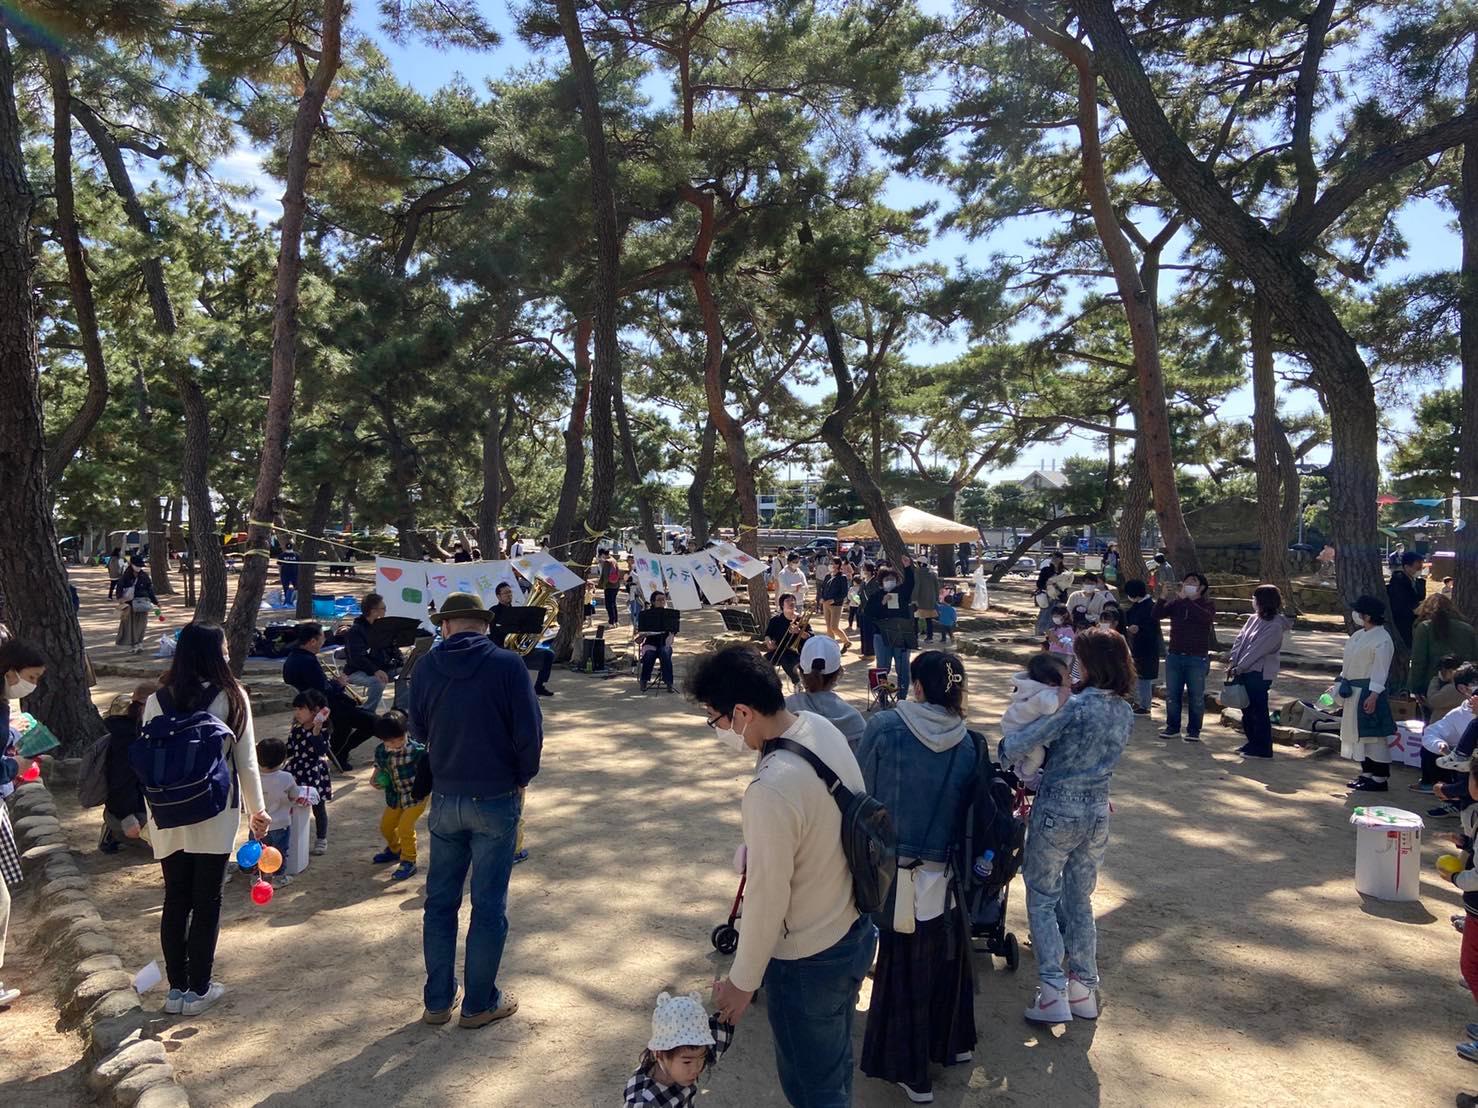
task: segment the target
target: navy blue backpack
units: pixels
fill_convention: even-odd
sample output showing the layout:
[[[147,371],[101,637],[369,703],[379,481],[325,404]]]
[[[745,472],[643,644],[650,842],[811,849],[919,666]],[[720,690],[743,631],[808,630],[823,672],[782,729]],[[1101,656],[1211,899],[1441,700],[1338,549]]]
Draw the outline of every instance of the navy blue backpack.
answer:
[[[202,708],[187,712],[178,712],[168,689],[160,689],[156,695],[161,713],[144,725],[140,738],[130,745],[128,754],[131,767],[137,775],[154,822],[161,830],[201,823],[237,804],[234,765],[228,765],[223,753],[235,734],[225,723]],[[200,703],[213,703],[218,691],[208,687]]]

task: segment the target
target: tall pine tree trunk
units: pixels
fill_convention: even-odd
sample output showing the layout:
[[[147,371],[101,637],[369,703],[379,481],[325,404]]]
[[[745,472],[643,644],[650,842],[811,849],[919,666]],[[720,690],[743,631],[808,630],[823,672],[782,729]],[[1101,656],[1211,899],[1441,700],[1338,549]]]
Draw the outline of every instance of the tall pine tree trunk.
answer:
[[[564,434],[565,457],[563,478],[555,515],[550,531],[550,552],[561,561],[570,561],[570,539],[575,525],[584,484],[585,460],[585,436],[590,400],[590,368],[589,347],[592,325],[587,319],[577,323],[574,347],[575,361],[575,387],[570,416]],[[573,589],[561,595],[559,601],[559,631],[553,647],[557,660],[564,661],[571,657],[584,625],[585,596],[583,589]],[[575,573],[583,578],[590,562],[587,558],[585,564],[575,567]]]
[[[503,558],[503,547],[500,533],[504,499],[504,441],[514,415],[511,399],[505,405],[503,397],[496,395],[491,398],[484,428],[482,483],[482,499],[479,511],[479,533],[480,545],[485,559],[495,560]]]
[[[269,567],[267,552],[281,487],[295,391],[299,293],[302,264],[301,245],[306,208],[305,186],[310,164],[310,152],[326,97],[339,67],[344,0],[325,0],[317,64],[298,102],[286,163],[286,185],[282,199],[281,237],[275,287],[272,335],[272,376],[258,476],[248,526],[247,549],[227,627],[232,667],[239,674],[248,656]]]
[[[1148,568],[1142,552],[1144,521],[1150,509],[1152,491],[1143,452],[1136,440],[1130,467],[1130,478],[1126,485],[1116,531],[1120,554],[1120,571],[1121,581],[1136,579],[1148,581]]]
[[[686,495],[693,547],[697,548],[707,543],[710,536],[710,522],[705,503],[705,492],[712,475],[716,451],[717,430],[711,416],[705,416],[705,422],[700,436],[698,457],[694,467],[693,478]]]
[[[1292,596],[1287,569],[1288,534],[1284,501],[1283,458],[1278,450],[1277,439],[1283,436],[1277,420],[1277,398],[1273,343],[1273,323],[1271,307],[1263,297],[1255,295],[1251,306],[1250,341],[1252,358],[1253,428],[1257,502],[1257,526],[1260,548],[1260,574],[1262,581],[1278,586],[1287,598]]]
[[[1457,203],[1462,239],[1460,290],[1461,419],[1458,437],[1458,492],[1465,497],[1478,496],[1478,143],[1465,144],[1461,166],[1460,196]],[[1478,618],[1478,501],[1463,501],[1461,509],[1466,526],[1455,534],[1454,600],[1470,618]],[[1478,54],[1468,74],[1468,102],[1478,102]]]
[[[0,591],[13,633],[36,644],[47,657],[47,672],[37,691],[22,704],[46,724],[70,752],[99,733],[101,724],[88,692],[82,634],[72,608],[65,569],[57,543],[41,413],[30,226],[35,197],[24,171],[21,128],[16,108],[13,63],[7,31],[0,20],[0,475]]]
[[[298,588],[295,613],[298,619],[307,620],[313,617],[312,604],[317,585],[318,562],[326,559],[327,548],[321,540],[333,510],[333,503],[336,489],[333,481],[327,480],[318,484],[308,520],[304,529],[307,537],[303,539],[300,555],[302,562],[299,569]]]
[[[957,561],[955,544],[935,544],[935,551],[938,573],[942,576],[954,575]],[[936,500],[934,512],[943,518],[952,520],[956,519],[957,503],[959,488],[951,484],[945,493]]]
[[[661,546],[650,496],[644,487],[643,478],[638,465],[634,439],[622,389],[619,382],[613,393],[617,426],[621,443],[623,465],[626,479],[636,495],[642,537],[649,550],[660,552]]]

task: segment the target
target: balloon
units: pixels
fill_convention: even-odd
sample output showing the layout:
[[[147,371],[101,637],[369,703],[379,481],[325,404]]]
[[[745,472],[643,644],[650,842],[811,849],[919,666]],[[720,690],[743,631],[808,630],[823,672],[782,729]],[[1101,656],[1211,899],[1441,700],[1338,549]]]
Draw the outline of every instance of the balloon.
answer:
[[[273,887],[265,880],[259,879],[251,885],[250,896],[257,905],[265,905],[272,900],[274,892]]]
[[[241,869],[249,869],[256,866],[263,853],[262,844],[254,840],[248,840],[237,850],[237,862]]]
[[[1460,857],[1449,854],[1442,854],[1436,861],[1436,868],[1444,874],[1451,875],[1458,873],[1464,868]]]
[[[281,853],[275,847],[267,846],[262,849],[258,867],[263,873],[271,874],[276,872],[281,868],[283,861]]]

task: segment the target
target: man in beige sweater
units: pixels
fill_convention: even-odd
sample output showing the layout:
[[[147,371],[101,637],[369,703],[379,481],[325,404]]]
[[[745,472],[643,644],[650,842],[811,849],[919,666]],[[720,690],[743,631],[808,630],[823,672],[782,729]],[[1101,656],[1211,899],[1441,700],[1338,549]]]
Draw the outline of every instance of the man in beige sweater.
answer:
[[[715,986],[714,999],[722,1021],[737,1024],[763,981],[781,1086],[789,1103],[797,1108],[844,1108],[851,1104],[852,1070],[851,1023],[860,984],[873,959],[876,928],[855,906],[850,872],[842,846],[840,809],[812,767],[795,753],[766,746],[782,736],[816,753],[852,790],[865,790],[863,775],[843,735],[826,719],[810,712],[789,713],[775,669],[751,646],[733,646],[700,659],[689,678],[687,693],[707,710],[709,727],[739,756],[764,751],[742,803],[743,826],[747,857],[747,880],[738,951],[728,977]]]

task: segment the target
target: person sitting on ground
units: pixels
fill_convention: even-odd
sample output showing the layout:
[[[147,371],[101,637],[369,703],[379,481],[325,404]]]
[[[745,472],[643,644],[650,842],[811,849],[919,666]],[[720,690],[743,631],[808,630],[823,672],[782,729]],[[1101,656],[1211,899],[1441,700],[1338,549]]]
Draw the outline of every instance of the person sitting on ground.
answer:
[[[1478,737],[1478,729],[1472,726],[1478,705],[1478,664],[1466,663],[1453,672],[1453,687],[1462,697],[1461,701],[1440,718],[1426,725],[1422,733],[1422,780],[1408,787],[1414,792],[1435,793],[1437,785],[1454,780],[1454,773],[1465,771]],[[1457,809],[1443,806],[1429,813],[1439,819],[1457,814]]]
[[[377,714],[386,687],[392,683],[395,675],[403,664],[402,652],[392,645],[372,646],[372,626],[386,615],[386,602],[380,594],[372,592],[365,596],[361,604],[361,614],[355,618],[343,638],[346,659],[343,670],[346,683],[365,689],[364,710]]]
[[[644,693],[650,683],[654,667],[660,661],[662,680],[668,692],[674,692],[672,651],[676,633],[639,633],[637,637],[641,660],[639,687]],[[651,609],[659,611],[668,608],[668,598],[666,592],[654,591],[651,597]]]
[[[717,1015],[708,1016],[698,993],[675,997],[663,991],[658,997],[652,1020],[652,1035],[624,1089],[624,1108],[647,1108],[653,1104],[670,1108],[693,1108],[696,1102],[699,1078],[707,1068],[713,1066],[732,1043],[734,1025],[721,1022]]]
[[[841,649],[835,641],[825,636],[811,636],[803,645],[799,655],[800,689],[786,698],[786,708],[792,712],[811,711],[832,722],[855,750],[866,729],[866,721],[858,710],[845,702],[834,690],[843,673]]]
[[[322,693],[328,701],[333,723],[333,755],[345,772],[351,768],[348,758],[350,752],[371,737],[374,715],[364,710],[346,691],[342,682],[328,677],[318,657],[327,640],[321,624],[308,620],[297,625],[292,634],[293,649],[286,655],[283,665],[283,680],[300,692],[312,689]]]
[[[132,693],[115,696],[106,714],[104,725],[109,739],[104,765],[104,775],[107,785],[99,850],[104,853],[117,853],[124,840],[139,841],[147,813],[142,789],[137,775],[128,761],[128,749],[139,736],[144,705],[157,688],[157,682],[146,682],[137,686]]]
[[[1025,671],[1013,675],[1010,702],[1000,721],[1003,739],[1020,730],[1032,721],[1054,713],[1065,703],[1072,691],[1069,677],[1070,667],[1062,656],[1051,653],[1038,653],[1031,658]],[[1050,745],[1050,741],[1032,749],[1011,768],[1027,790],[1036,791]]]
[[[426,753],[426,746],[408,738],[405,721],[398,712],[393,712],[375,721],[375,735],[379,742],[374,753],[375,784],[385,790],[386,807],[381,819],[380,832],[387,846],[371,859],[375,864],[400,863],[390,876],[393,881],[405,880],[417,872],[417,843],[416,824],[427,807],[428,799],[415,800],[413,791],[417,770]]]
[[[262,840],[263,844],[277,849],[285,861],[289,856],[291,845],[291,818],[294,804],[308,804],[315,793],[298,785],[290,772],[285,769],[288,755],[287,743],[282,739],[270,737],[256,741],[256,751],[265,809],[270,817],[270,826]],[[275,887],[281,887],[292,883],[293,877],[282,870],[267,876],[267,880]]]
[[[532,648],[526,655],[528,659],[537,663],[538,669],[534,687],[536,695],[551,697],[555,694],[547,687],[547,682],[552,673],[555,657],[553,650],[541,643]],[[502,581],[495,589],[494,619],[496,623],[500,611],[505,612],[513,607],[513,594],[511,584]],[[506,634],[494,634],[494,642],[501,647],[506,644]]]
[[[1436,670],[1427,687],[1425,701],[1429,721],[1439,720],[1465,699],[1457,687],[1454,679],[1457,672],[1464,663],[1458,655],[1447,655],[1437,661]]]
[[[1415,609],[1411,643],[1412,647],[1407,686],[1409,691],[1423,698],[1436,673],[1438,659],[1453,654],[1463,661],[1478,660],[1478,635],[1471,624],[1465,620],[1450,597],[1437,593],[1423,599]]]
[[[789,593],[784,593],[779,597],[777,614],[771,618],[765,630],[766,656],[772,665],[777,666],[796,684],[800,684],[799,661],[799,650],[812,637],[808,625],[801,623],[797,611],[796,597]]]
[[[293,720],[287,742],[288,752],[286,768],[298,785],[316,790],[318,797],[313,808],[316,838],[309,852],[315,856],[325,855],[328,843],[328,823],[327,804],[332,798],[332,784],[329,759],[332,748],[332,728],[331,715],[326,696],[318,690],[310,689],[297,694],[293,702]]]

